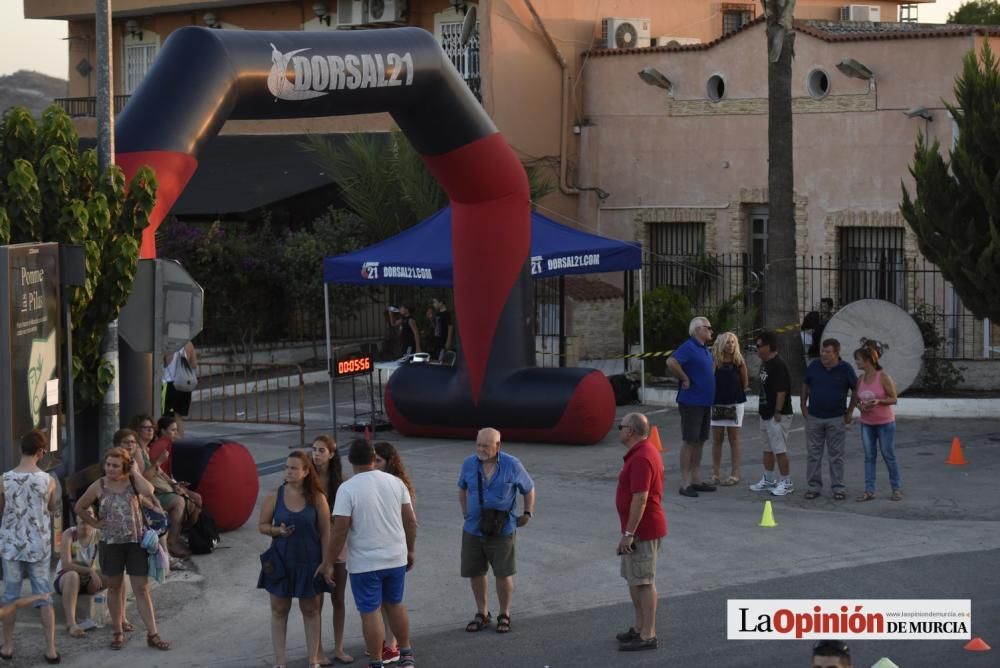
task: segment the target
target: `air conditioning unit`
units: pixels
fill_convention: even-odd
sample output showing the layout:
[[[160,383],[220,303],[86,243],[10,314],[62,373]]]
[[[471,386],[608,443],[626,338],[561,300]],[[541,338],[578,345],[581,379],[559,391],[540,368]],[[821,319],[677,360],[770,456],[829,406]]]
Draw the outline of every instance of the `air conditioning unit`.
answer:
[[[661,36],[652,39],[652,46],[661,46],[673,47],[702,44],[702,40],[698,38],[667,36]]]
[[[368,0],[368,23],[384,23],[399,22],[405,18],[406,6],[406,0]]]
[[[338,0],[337,7],[337,23],[338,27],[365,25],[367,22],[364,0]]]
[[[610,18],[605,18],[602,22],[602,29],[601,44],[603,48],[613,49],[618,48],[636,48],[649,47],[651,42],[650,37],[650,19]]]
[[[880,6],[868,5],[852,5],[854,4],[841,7],[840,12],[840,21],[880,22]]]

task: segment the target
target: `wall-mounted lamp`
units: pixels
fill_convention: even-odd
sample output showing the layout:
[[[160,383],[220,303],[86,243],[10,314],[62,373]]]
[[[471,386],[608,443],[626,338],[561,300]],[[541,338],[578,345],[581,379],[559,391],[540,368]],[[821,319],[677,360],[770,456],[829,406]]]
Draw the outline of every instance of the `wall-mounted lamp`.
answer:
[[[143,34],[138,21],[134,19],[128,19],[125,24],[125,29],[128,35],[141,41],[143,38]]]
[[[203,15],[203,22],[208,28],[217,29],[222,28],[221,23],[216,15],[212,12],[208,12]]]
[[[331,26],[331,16],[326,3],[324,2],[316,2],[312,5],[313,13],[317,16],[318,20],[328,26]]]
[[[639,71],[638,75],[641,80],[648,85],[658,87],[667,90],[668,94],[673,95],[674,91],[672,82],[668,78],[655,68],[651,67],[646,67]]]
[[[902,112],[907,118],[920,118],[926,121],[933,121],[933,115],[926,107],[920,106],[919,107],[915,107]]]
[[[852,58],[846,58],[837,63],[836,67],[844,75],[849,77],[868,81],[870,90],[874,89],[875,83],[875,74],[871,69]]]
[[[451,0],[451,4],[453,8],[457,11],[462,11],[463,13],[467,13],[469,8],[465,0]]]

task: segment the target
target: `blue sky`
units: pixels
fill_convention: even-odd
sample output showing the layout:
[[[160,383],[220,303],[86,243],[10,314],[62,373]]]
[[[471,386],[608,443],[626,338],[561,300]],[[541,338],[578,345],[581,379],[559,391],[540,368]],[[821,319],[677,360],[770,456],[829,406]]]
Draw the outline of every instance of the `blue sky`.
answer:
[[[27,20],[23,18],[23,0],[0,0],[0,75],[9,74],[20,69],[31,69],[62,78],[67,78],[67,43],[61,39],[67,35],[66,23],[61,21]],[[944,22],[948,14],[961,4],[963,0],[938,0],[932,4],[922,4],[919,8],[920,19],[924,22]],[[844,4],[849,4],[849,0],[845,0]]]

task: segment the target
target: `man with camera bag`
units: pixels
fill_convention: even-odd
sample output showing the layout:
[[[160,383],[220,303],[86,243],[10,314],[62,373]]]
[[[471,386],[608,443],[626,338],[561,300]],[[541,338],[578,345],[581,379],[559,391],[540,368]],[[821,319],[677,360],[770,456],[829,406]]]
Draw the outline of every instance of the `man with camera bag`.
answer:
[[[515,562],[515,528],[524,526],[531,519],[535,501],[534,483],[519,460],[501,451],[501,434],[494,428],[484,428],[478,432],[475,453],[464,460],[458,481],[460,506],[464,517],[461,556],[461,576],[469,578],[477,609],[475,617],[466,627],[467,632],[477,632],[490,625],[493,620],[487,606],[488,591],[487,572],[491,566],[495,577],[499,609],[496,627],[498,634],[511,632],[510,609],[514,586]],[[517,493],[524,495],[522,515],[514,517]]]

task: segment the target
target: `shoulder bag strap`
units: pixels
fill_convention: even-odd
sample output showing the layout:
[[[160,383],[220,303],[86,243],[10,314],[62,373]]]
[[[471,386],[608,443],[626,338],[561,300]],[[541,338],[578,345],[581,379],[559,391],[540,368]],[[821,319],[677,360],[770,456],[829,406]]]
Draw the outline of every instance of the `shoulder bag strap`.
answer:
[[[130,485],[134,493],[136,502],[137,503],[143,526],[146,530],[150,529],[147,518],[142,505],[140,496],[134,483],[134,482],[131,472],[129,478]]]
[[[482,487],[483,485],[482,474],[479,468],[479,464],[477,460],[476,464],[477,470],[477,477],[478,497],[481,511],[485,507],[484,501],[484,497]]]

